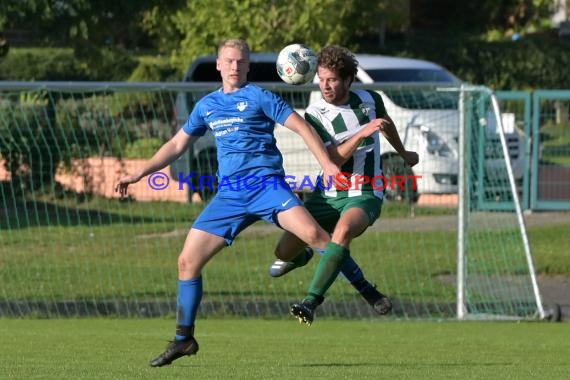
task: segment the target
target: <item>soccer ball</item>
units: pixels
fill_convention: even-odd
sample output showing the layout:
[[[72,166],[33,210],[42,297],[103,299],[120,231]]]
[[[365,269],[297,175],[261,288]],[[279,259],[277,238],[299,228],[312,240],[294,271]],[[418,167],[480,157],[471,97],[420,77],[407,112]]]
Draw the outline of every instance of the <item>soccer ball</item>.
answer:
[[[314,51],[308,47],[302,44],[291,44],[282,49],[278,56],[276,64],[277,73],[284,82],[294,85],[301,85],[312,81],[317,71],[317,57]]]

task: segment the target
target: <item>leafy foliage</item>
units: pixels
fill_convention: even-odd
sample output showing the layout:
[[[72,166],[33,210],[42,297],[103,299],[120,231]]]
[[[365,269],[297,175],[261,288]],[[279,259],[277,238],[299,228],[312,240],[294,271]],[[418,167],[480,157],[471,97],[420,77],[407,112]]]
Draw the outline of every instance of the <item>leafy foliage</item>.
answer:
[[[467,81],[489,85],[497,89],[555,88],[568,87],[568,75],[564,70],[568,62],[568,44],[557,38],[550,25],[550,17],[556,4],[550,0],[482,0],[478,2],[459,2],[452,0],[438,0],[436,8],[428,0],[408,1],[324,0],[319,2],[263,0],[211,0],[207,2],[187,0],[143,0],[135,2],[72,0],[61,1],[41,0],[4,0],[0,9],[0,36],[3,29],[16,27],[30,32],[34,41],[48,45],[61,44],[72,47],[75,53],[61,52],[39,56],[28,53],[22,56],[14,48],[0,62],[0,79],[23,80],[127,80],[140,81],[178,80],[192,60],[200,55],[215,53],[219,42],[228,37],[241,37],[247,39],[253,51],[277,51],[287,43],[304,42],[317,50],[330,43],[345,45],[356,52],[382,53],[428,59],[442,64]],[[138,66],[132,57],[116,46],[153,48],[171,59],[171,63],[145,63]],[[402,47],[401,40],[392,39],[379,51],[378,39],[384,28],[399,32],[406,45]],[[445,34],[435,35],[434,28],[445,26]],[[517,33],[522,39],[515,44],[510,40]],[[538,31],[545,37],[544,41],[533,38]]]
[[[145,46],[147,39],[142,30],[140,23],[143,11],[162,1],[152,0],[125,1],[107,0],[90,1],[86,0],[67,0],[63,1],[43,0],[3,0],[0,10],[0,33],[3,29],[14,28],[22,29],[29,32],[32,40],[45,46],[56,45],[77,46],[87,42],[100,46],[106,46],[116,45],[128,47]]]
[[[143,94],[111,93],[107,91],[84,91],[77,93],[46,92],[42,90],[4,94],[0,100],[0,153],[6,169],[12,174],[12,180],[21,193],[25,194],[32,190],[54,185],[55,173],[60,165],[69,165],[72,159],[91,157],[91,155],[125,157],[125,147],[138,139],[147,140],[128,147],[128,155],[140,157],[149,157],[149,150],[156,149],[160,141],[165,141],[170,134],[170,126],[157,121],[156,112],[161,112],[162,120],[171,110],[173,100],[169,98],[163,99],[157,94]]]
[[[71,49],[26,49],[21,51],[13,48],[8,55],[0,61],[0,80],[10,80],[33,81],[43,80],[54,81],[71,80],[75,81],[124,80],[128,77],[137,64],[136,60],[122,49],[89,47],[85,46],[75,51]]]
[[[170,63],[163,60],[154,60],[152,61],[140,61],[136,69],[131,74],[127,81],[134,82],[144,82],[179,81],[182,75]]]
[[[135,141],[131,143],[127,144],[125,151],[125,158],[132,159],[147,159],[151,157],[162,146],[163,142],[160,138],[143,138]]]
[[[185,52],[189,46],[201,53],[212,51],[217,40],[231,36],[246,37],[254,47],[275,49],[283,44],[301,40],[319,47],[327,43],[350,44],[353,49],[361,37],[376,37],[385,28],[395,32],[423,32],[427,29],[444,29],[458,33],[482,34],[487,37],[532,33],[550,28],[550,18],[556,4],[551,0],[483,0],[475,2],[458,2],[454,0],[437,0],[437,6],[426,0],[383,0],[372,2],[361,0],[324,0],[319,2],[264,0],[215,0],[207,1],[179,0],[150,0],[128,1],[102,0],[97,1],[81,0],[3,0],[0,9],[0,31],[16,28],[28,32],[35,44],[78,46],[86,42],[100,46],[121,46],[129,48],[152,48],[166,54],[177,50],[176,56],[194,58],[196,51]],[[206,37],[205,42],[200,41],[196,36]]]
[[[570,64],[570,41],[558,39],[542,38],[524,38],[518,41],[500,41],[492,42],[465,40],[460,42],[447,42],[440,40],[423,40],[417,43],[401,46],[391,46],[381,52],[384,54],[420,58],[440,63],[463,80],[475,84],[481,84],[491,87],[496,90],[529,90],[541,88],[559,89],[570,88],[570,71],[566,69]]]
[[[141,25],[142,29],[146,32],[153,46],[159,53],[166,54],[170,54],[178,45],[183,36],[183,32],[178,29],[171,19],[174,14],[184,6],[186,0],[171,0],[167,2],[161,2],[145,10],[142,14]]]
[[[464,36],[488,36],[495,35],[500,38],[509,38],[515,33],[524,34],[546,29],[550,27],[550,19],[555,3],[551,0],[484,0],[474,1],[438,0],[437,6],[433,6],[434,1],[426,0],[416,0],[413,5],[412,28],[416,31],[428,32],[439,29],[445,29],[446,33],[445,39],[453,38],[459,35]]]
[[[491,29],[495,28],[504,30],[508,36],[514,33],[532,33],[550,26],[550,19],[555,3],[551,0],[505,0],[501,1],[491,0],[483,0],[481,6],[483,15],[488,15],[488,21],[483,23],[487,29]],[[472,13],[467,13],[468,18]]]
[[[79,63],[73,57],[71,49],[28,49],[24,51],[19,51],[19,49],[12,49],[9,55],[4,58],[0,63],[0,80],[56,80],[60,79],[73,80],[78,80],[81,76],[82,69]]]
[[[0,32],[0,59],[4,57],[8,54],[10,46],[10,45],[7,39],[3,37],[3,36]]]
[[[11,172],[17,189],[24,191],[29,188],[39,188],[46,184],[51,183],[59,162],[64,158],[64,153],[59,147],[67,140],[64,131],[54,127],[55,114],[53,104],[45,93],[30,93],[13,103],[5,101],[1,108],[0,129],[0,155],[4,160],[6,169]]]
[[[119,48],[99,48],[93,45],[87,45],[87,44],[75,49],[74,54],[75,59],[79,61],[84,69],[88,80],[95,80],[118,81],[123,80],[134,70],[137,65],[136,61],[126,50]]]
[[[186,6],[172,17],[172,21],[184,36],[179,46],[173,53],[174,62],[181,68],[185,68],[196,57],[201,54],[216,53],[218,43],[225,38],[243,38],[248,41],[253,51],[277,51],[289,43],[302,42],[317,50],[328,44],[334,43],[349,46],[354,49],[359,46],[350,40],[355,33],[369,31],[378,25],[378,13],[386,2],[376,2],[376,9],[373,4],[365,0],[323,0],[319,2],[307,2],[303,0],[278,1],[252,0],[246,2],[238,0],[212,0],[207,7],[201,2],[187,1]],[[212,20],[221,20],[213,24]],[[242,14],[241,18],[235,17]]]

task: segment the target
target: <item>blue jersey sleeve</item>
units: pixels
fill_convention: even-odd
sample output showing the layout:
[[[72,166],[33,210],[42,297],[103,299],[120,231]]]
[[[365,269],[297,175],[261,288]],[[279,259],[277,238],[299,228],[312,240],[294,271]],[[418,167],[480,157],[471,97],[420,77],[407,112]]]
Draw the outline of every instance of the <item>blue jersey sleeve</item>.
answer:
[[[283,125],[287,119],[294,111],[292,107],[280,96],[272,92],[265,89],[260,89],[259,98],[261,107],[264,113],[271,119],[278,123]]]
[[[205,133],[208,127],[204,119],[203,108],[202,103],[200,100],[195,106],[192,111],[186,122],[183,126],[183,130],[189,135],[194,136],[203,136]]]

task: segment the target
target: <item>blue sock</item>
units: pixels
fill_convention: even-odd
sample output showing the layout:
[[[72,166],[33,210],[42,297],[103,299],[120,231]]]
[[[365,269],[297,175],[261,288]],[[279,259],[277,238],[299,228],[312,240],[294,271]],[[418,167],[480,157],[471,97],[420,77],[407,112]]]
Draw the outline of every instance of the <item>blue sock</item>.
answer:
[[[354,286],[358,292],[361,292],[371,286],[372,286],[365,278],[363,273],[361,269],[350,255],[344,262],[344,264],[342,265],[340,274]],[[316,249],[321,255],[323,254],[322,250]]]
[[[351,256],[345,260],[345,261],[341,269],[342,274],[350,283],[354,283],[359,282],[365,278],[361,269]]]
[[[183,340],[187,338],[194,325],[197,311],[203,294],[202,281],[202,277],[201,276],[190,280],[179,280],[178,285],[177,310],[177,332],[175,338],[177,340]]]

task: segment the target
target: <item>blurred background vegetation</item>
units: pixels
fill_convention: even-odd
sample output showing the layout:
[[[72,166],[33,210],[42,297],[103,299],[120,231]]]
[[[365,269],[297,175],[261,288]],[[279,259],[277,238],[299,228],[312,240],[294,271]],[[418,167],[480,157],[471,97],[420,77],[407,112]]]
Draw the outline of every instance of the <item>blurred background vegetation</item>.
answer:
[[[149,81],[179,81],[192,60],[200,55],[215,53],[217,44],[223,38],[236,36],[246,38],[254,51],[279,51],[286,43],[303,42],[317,50],[330,43],[346,45],[355,52],[422,58],[437,62],[468,82],[487,85],[498,90],[509,90],[543,88],[570,88],[570,37],[563,38],[554,16],[562,11],[567,21],[570,8],[567,0],[486,0],[462,2],[451,0],[328,0],[315,1],[297,0],[208,0],[149,0],[127,1],[105,0],[0,0],[0,80]]]

